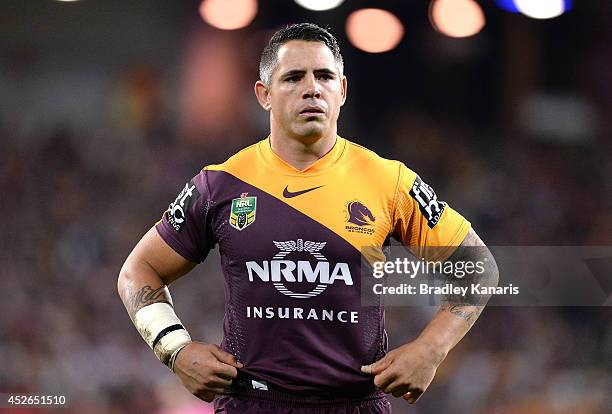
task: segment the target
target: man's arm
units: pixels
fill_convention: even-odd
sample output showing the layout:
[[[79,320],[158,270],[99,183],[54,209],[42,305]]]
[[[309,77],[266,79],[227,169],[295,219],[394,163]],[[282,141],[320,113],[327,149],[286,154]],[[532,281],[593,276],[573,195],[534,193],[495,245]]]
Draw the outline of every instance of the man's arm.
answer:
[[[137,244],[126,260],[120,272],[117,285],[119,294],[132,321],[136,312],[145,306],[159,302],[164,302],[172,305],[172,300],[167,286],[175,280],[186,274],[195,267],[195,263],[189,262],[169,247],[158,234],[155,228],[151,228]]]
[[[153,227],[142,238],[128,257],[120,272],[117,285],[118,292],[130,317],[143,337],[154,349],[159,357],[163,352],[158,348],[166,332],[180,323],[172,308],[172,300],[167,285],[186,274],[197,265],[185,259],[166,244]],[[186,388],[195,395],[206,401],[212,401],[217,394],[222,394],[231,384],[231,380],[237,376],[237,368],[243,367],[233,356],[214,344],[190,342],[186,345],[183,343],[174,356],[171,366]],[[164,323],[169,326],[158,333],[152,332],[150,327],[157,325],[162,329]]]
[[[481,313],[490,296],[481,296],[475,300],[447,299],[416,340],[391,351],[383,358],[372,364],[361,368],[363,372],[375,375],[374,382],[378,388],[397,397],[403,396],[408,402],[414,403],[432,382],[437,369],[448,353],[467,333]],[[499,274],[495,260],[478,235],[471,228],[464,240],[449,260],[456,262],[462,261],[475,263],[481,261],[485,267],[483,273],[474,273],[471,280],[463,280],[462,283],[479,283],[483,286],[497,286]]]

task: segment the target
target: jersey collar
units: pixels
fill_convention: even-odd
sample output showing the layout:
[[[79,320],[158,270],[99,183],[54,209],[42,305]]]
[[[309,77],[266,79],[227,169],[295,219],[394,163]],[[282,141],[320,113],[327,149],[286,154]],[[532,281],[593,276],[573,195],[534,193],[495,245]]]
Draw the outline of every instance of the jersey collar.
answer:
[[[257,148],[259,156],[268,167],[278,173],[294,176],[311,176],[321,174],[332,168],[342,159],[346,152],[347,146],[347,141],[339,136],[336,136],[336,141],[332,149],[319,159],[303,170],[299,170],[285,161],[271,149],[270,137],[263,140],[258,143]]]

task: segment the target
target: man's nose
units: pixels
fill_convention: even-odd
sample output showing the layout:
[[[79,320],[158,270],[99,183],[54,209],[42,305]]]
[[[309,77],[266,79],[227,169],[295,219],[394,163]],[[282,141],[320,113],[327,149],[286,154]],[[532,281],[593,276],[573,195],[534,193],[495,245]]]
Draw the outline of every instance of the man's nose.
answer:
[[[305,89],[303,95],[303,99],[314,98],[319,98],[321,93],[318,83],[313,74],[306,76],[305,81]]]

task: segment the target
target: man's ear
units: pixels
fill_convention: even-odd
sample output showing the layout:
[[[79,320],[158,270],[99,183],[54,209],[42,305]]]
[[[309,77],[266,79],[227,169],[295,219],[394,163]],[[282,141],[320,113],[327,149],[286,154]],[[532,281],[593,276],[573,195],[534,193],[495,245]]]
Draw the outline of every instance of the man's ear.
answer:
[[[346,76],[342,76],[341,82],[342,92],[342,97],[341,106],[344,105],[345,102],[347,97],[347,78]]]
[[[267,111],[271,111],[271,98],[270,93],[267,86],[259,79],[255,84],[254,88],[255,94],[260,105]]]

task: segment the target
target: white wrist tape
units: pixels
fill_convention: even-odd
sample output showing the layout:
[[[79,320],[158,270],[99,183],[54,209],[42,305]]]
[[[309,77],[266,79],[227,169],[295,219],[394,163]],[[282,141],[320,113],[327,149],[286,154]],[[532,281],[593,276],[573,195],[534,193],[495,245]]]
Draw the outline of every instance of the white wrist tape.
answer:
[[[178,351],[191,342],[191,337],[185,329],[176,315],[171,305],[167,303],[158,302],[144,307],[137,311],[134,317],[134,322],[137,329],[143,338],[152,349],[160,361],[171,368]]]

